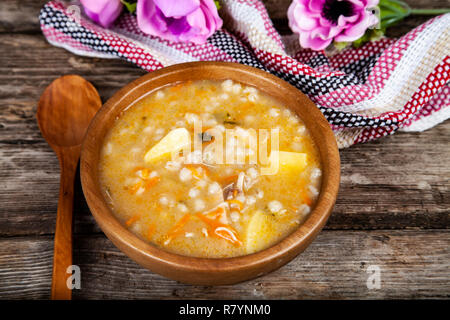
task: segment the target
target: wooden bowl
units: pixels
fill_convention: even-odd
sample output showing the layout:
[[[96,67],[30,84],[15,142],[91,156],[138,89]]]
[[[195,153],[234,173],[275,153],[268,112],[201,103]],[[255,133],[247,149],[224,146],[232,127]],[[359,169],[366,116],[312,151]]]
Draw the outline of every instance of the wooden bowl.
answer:
[[[175,65],[147,74],[124,87],[105,103],[93,120],[88,130],[82,147],[81,164],[81,179],[83,190],[90,209],[98,224],[110,240],[122,251],[140,265],[164,276],[186,283],[204,285],[214,285],[231,284],[257,277],[280,267],[295,257],[309,245],[325,224],[333,208],[338,192],[340,176],[340,160],[336,141],[328,123],[322,114],[307,96],[286,82],[266,72],[240,64],[216,62],[195,62]],[[305,222],[295,231],[280,242],[266,249],[253,254],[231,258],[194,258],[171,253],[146,242],[127,230],[116,218],[102,195],[99,183],[99,156],[105,135],[121,112],[149,93],[162,87],[182,81],[203,79],[220,80],[230,79],[253,86],[282,102],[303,120],[319,150],[322,168],[322,184],[319,197],[314,208]]]

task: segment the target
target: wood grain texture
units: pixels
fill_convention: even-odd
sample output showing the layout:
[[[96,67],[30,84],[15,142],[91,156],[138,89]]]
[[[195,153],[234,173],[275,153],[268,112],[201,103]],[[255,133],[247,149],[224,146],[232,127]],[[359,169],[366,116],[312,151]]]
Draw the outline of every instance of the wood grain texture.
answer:
[[[75,260],[83,269],[82,291],[75,292],[75,298],[144,298],[148,297],[175,298],[321,298],[332,297],[393,298],[432,297],[449,298],[449,286],[450,272],[448,251],[442,251],[450,247],[449,231],[450,201],[450,147],[448,143],[450,132],[450,120],[423,133],[401,133],[341,151],[342,169],[342,183],[336,207],[324,231],[302,255],[280,270],[265,277],[236,286],[214,288],[185,286],[153,274],[139,267],[116,249],[101,233],[87,209],[79,184],[75,187]],[[1,0],[0,8],[0,189],[0,298],[50,298],[50,293],[53,238],[56,216],[59,171],[57,158],[41,137],[34,116],[39,96],[47,85],[59,75],[74,73],[81,74],[95,85],[104,102],[118,89],[146,72],[122,61],[78,57],[64,50],[50,46],[39,31],[38,11],[47,0]],[[376,262],[390,267],[381,291],[367,291],[365,284],[367,265]],[[284,33],[289,33],[285,11],[291,0],[264,0],[277,29]],[[429,17],[410,17],[388,32],[389,36],[399,36],[425,21]],[[410,5],[418,8],[450,6],[450,0],[407,0]]]
[[[47,1],[45,0],[24,0],[20,1],[14,0],[2,0],[0,3],[0,32],[4,33],[9,32],[19,32],[34,33],[39,30],[39,25],[38,16],[40,10]]]
[[[450,234],[444,230],[430,230],[426,231],[323,231],[306,251],[284,267],[266,276],[236,285],[213,287],[184,285],[160,276],[140,267],[119,251],[103,235],[75,237],[74,248],[74,263],[81,267],[81,289],[73,292],[74,299],[199,299],[203,298],[230,299],[265,299],[360,298],[364,299],[381,298],[450,298],[450,284],[448,277],[450,254],[449,246]],[[51,272],[52,238],[47,236],[37,238],[29,237],[5,238],[0,240],[0,298],[48,298]],[[368,290],[366,283],[368,275],[367,267],[371,265],[379,265],[381,272],[381,289]]]

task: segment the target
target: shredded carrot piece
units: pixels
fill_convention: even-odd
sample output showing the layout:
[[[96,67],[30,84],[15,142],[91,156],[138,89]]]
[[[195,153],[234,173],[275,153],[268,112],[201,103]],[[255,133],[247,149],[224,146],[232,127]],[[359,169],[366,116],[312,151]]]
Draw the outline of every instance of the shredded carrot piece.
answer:
[[[225,209],[222,207],[218,207],[206,213],[202,214],[202,216],[213,216],[215,218],[220,214],[224,213]]]
[[[126,226],[128,227],[130,226],[139,219],[139,215],[135,215],[133,216],[125,222]]]
[[[192,173],[192,174],[195,178],[200,179],[202,178],[202,175],[200,175],[197,169],[193,168],[189,168],[189,169]]]
[[[301,194],[301,195],[303,202],[309,206],[313,205],[312,204],[312,199],[308,196],[306,191],[303,191]]]
[[[207,166],[201,163],[197,164],[186,164],[185,167],[191,171],[193,176],[198,179],[201,179],[203,176],[204,175],[209,175],[209,170]],[[198,169],[200,166],[203,170],[203,175],[200,173]]]
[[[203,163],[194,163],[192,164],[186,164],[186,167],[189,168],[196,168],[200,167],[206,171],[210,170],[209,169],[208,166]]]
[[[223,239],[232,243],[233,245],[238,246],[242,245],[242,241],[239,239],[237,231],[230,226],[224,224],[219,221],[220,217],[218,217],[215,219],[211,219],[200,213],[195,215],[206,224],[210,230],[210,233],[215,235]]]
[[[147,168],[142,166],[138,166],[134,168],[133,171],[135,173],[140,170],[149,169]]]
[[[152,237],[156,229],[156,228],[155,224],[150,224],[147,230],[147,237],[150,241]]]
[[[237,237],[237,232],[232,229],[228,227],[218,227],[214,230],[214,234],[230,242],[236,246],[238,246],[242,245],[242,244],[241,240]]]
[[[167,235],[168,236],[168,240],[170,243],[170,240],[179,235],[183,232],[183,229],[186,223],[190,220],[191,216],[191,214],[187,213],[189,214],[184,215],[170,230]]]
[[[154,177],[150,179],[145,180],[145,187],[146,189],[150,189],[152,187],[160,181],[160,177],[156,176],[157,177]]]
[[[147,168],[143,168],[143,169],[136,171],[138,172],[140,171],[141,172],[141,176],[143,179],[147,179],[148,178],[150,174],[150,170]]]
[[[129,188],[129,192],[132,194],[134,194],[139,190],[142,185],[142,183],[140,180],[139,182]]]
[[[214,228],[219,224],[221,224],[218,220],[217,218],[213,220],[213,219],[208,218],[204,215],[200,213],[196,214],[196,216],[206,224],[207,224],[208,227]]]
[[[235,198],[237,194],[237,189],[233,189],[233,197]]]
[[[156,177],[149,178],[150,174],[150,169],[145,167],[136,167],[135,169],[134,167],[134,172],[144,181],[140,181],[133,186],[129,188],[129,190],[131,194],[135,194],[139,189],[139,188],[143,186],[147,189],[151,188],[152,187],[157,183],[160,181],[160,177],[156,176]],[[140,170],[140,175],[138,174],[139,172]]]
[[[242,210],[243,206],[244,208],[244,204],[241,201],[232,199],[233,200],[226,200],[227,202],[231,204],[235,204],[239,206],[239,211]]]

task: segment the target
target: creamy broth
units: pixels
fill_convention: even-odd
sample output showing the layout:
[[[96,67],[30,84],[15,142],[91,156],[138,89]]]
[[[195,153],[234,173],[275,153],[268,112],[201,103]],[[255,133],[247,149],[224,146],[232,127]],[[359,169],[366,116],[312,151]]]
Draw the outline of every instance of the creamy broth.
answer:
[[[278,242],[296,229],[305,220],[312,209],[319,194],[321,179],[320,161],[317,150],[307,129],[299,118],[282,104],[256,89],[229,80],[215,81],[204,80],[182,83],[153,92],[140,100],[120,115],[106,136],[100,158],[100,181],[104,195],[114,213],[124,226],[143,239],[168,251],[189,256],[215,258],[241,256],[262,250]],[[278,129],[278,153],[273,146],[276,136],[270,135],[261,135],[259,129]],[[241,155],[245,162],[231,163],[225,158],[228,152]],[[263,170],[272,164],[279,169],[274,173],[264,174]],[[214,146],[223,146],[223,157],[219,158]],[[263,160],[260,148],[269,156]],[[257,149],[249,141],[257,141]],[[262,148],[262,141],[267,141],[267,146]],[[227,137],[229,132],[233,132],[234,136]],[[254,135],[257,140],[251,140]]]

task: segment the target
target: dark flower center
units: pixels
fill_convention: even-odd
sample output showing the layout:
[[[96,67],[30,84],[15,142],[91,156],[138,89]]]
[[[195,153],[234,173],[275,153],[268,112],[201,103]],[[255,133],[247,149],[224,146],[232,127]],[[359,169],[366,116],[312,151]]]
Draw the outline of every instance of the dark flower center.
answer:
[[[333,23],[333,24],[337,24],[338,20],[338,18],[342,15],[347,17],[352,15],[354,10],[352,3],[347,1],[330,0],[326,0],[322,10],[322,16]]]

